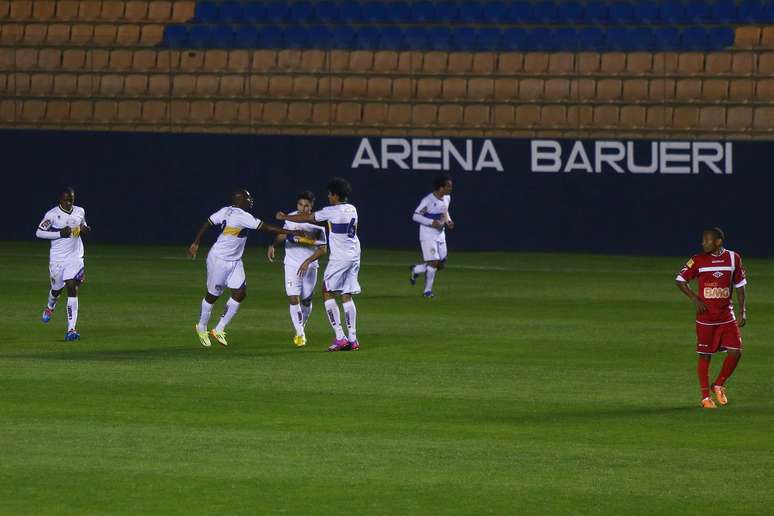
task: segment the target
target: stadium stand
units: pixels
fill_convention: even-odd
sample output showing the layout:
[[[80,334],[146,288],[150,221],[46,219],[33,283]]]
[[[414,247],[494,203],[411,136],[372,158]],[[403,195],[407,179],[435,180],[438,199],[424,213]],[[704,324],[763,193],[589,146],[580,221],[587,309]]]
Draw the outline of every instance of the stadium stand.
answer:
[[[391,1],[191,1],[125,0],[85,1],[0,1],[0,123],[1,127],[296,134],[402,134],[406,135],[692,137],[772,138],[774,129],[774,1],[732,0],[672,2],[632,1]]]

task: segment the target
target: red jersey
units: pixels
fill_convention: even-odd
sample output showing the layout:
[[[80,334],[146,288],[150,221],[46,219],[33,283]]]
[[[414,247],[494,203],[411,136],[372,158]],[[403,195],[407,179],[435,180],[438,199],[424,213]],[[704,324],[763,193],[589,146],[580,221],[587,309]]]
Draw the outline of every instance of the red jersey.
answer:
[[[698,296],[707,307],[707,311],[697,315],[697,323],[713,325],[727,323],[735,320],[735,316],[733,311],[732,296],[733,289],[746,285],[746,274],[741,257],[738,253],[724,249],[722,253],[718,255],[703,253],[695,255],[688,261],[677,276],[677,281],[688,282],[698,277]]]

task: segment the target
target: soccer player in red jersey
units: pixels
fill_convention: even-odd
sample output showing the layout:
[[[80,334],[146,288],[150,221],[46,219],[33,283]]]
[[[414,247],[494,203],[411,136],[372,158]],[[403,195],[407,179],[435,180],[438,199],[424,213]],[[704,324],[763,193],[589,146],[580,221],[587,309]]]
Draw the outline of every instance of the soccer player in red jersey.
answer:
[[[701,390],[701,407],[706,408],[717,408],[710,395],[710,389],[714,393],[718,403],[722,405],[729,403],[726,394],[725,383],[736,367],[741,357],[742,341],[739,328],[744,326],[747,321],[745,286],[747,282],[746,275],[740,254],[723,248],[725,234],[718,227],[703,231],[702,243],[703,253],[694,255],[684,266],[676,278],[676,285],[695,305],[697,314],[696,323],[698,364],[697,369]],[[712,385],[709,384],[709,366],[713,354],[724,350],[727,354],[718,377]],[[732,301],[732,292],[736,289],[741,317],[738,321],[734,313]],[[689,282],[698,277],[698,294],[689,287]]]

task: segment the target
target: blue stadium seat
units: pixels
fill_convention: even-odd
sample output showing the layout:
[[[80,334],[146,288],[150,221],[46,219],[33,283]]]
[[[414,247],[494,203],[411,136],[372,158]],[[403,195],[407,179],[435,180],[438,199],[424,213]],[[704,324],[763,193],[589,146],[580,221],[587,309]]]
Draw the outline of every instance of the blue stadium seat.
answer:
[[[702,0],[690,0],[685,6],[685,19],[690,21],[690,23],[705,23],[712,20],[712,5]]]
[[[620,2],[616,2],[609,6],[609,17],[610,21],[616,24],[628,24],[634,22],[635,18],[634,17],[635,11],[631,3]]]
[[[452,32],[451,43],[451,49],[455,51],[472,51],[474,48],[476,40],[476,33],[475,29],[464,27],[454,28]]]
[[[393,48],[405,48],[409,50],[430,50],[432,46],[431,38],[434,36],[429,31],[421,27],[411,27],[406,30],[403,38],[397,40],[397,42],[393,41]]]
[[[606,31],[605,42],[605,47],[620,51],[639,51],[653,49],[652,39],[653,35],[651,30],[647,28],[641,28],[611,27]]]
[[[371,27],[361,27],[356,30],[356,34],[354,48],[362,50],[377,50],[380,48],[381,32],[379,28]]]
[[[508,28],[503,32],[501,40],[501,48],[505,51],[521,51],[527,49],[528,33],[526,30],[519,28]]]
[[[311,43],[310,42],[308,30],[304,26],[296,25],[290,25],[284,29],[284,42],[286,47],[292,49],[305,49],[310,48]]]
[[[575,29],[567,27],[563,27],[556,29],[554,33],[555,43],[559,50],[576,51],[579,45],[578,35]]]
[[[275,26],[264,26],[259,29],[259,43],[258,48],[267,48],[276,49],[285,47],[284,34],[282,28]]]
[[[406,48],[404,31],[400,28],[395,26],[390,26],[382,28],[379,43],[379,48],[387,50],[402,50]],[[408,30],[416,31],[417,33],[424,32],[424,29],[420,27],[415,27]],[[416,49],[424,49],[424,45]],[[420,37],[419,34],[415,34],[415,37]]]
[[[340,25],[341,26],[334,26],[331,33],[331,44],[332,48],[343,49],[347,49],[354,48],[357,34],[352,27]]]
[[[652,30],[651,40],[653,48],[657,50],[677,50],[680,46],[680,33],[675,27],[659,27]]]
[[[412,11],[411,16],[413,21],[421,23],[435,21],[436,19],[435,5],[431,2],[425,0],[412,4]]]
[[[451,30],[449,27],[441,26],[435,26],[427,30],[427,38],[428,50],[443,51],[448,51],[451,47]]]
[[[680,41],[680,47],[685,50],[704,50],[708,48],[709,43],[707,30],[703,27],[689,27],[681,32]]]
[[[532,21],[532,7],[530,3],[523,1],[518,1],[511,4],[506,19],[512,23],[516,24],[529,23]]]
[[[730,27],[716,27],[707,29],[708,35],[708,40],[709,50],[718,50],[728,48],[734,45],[735,31]]]
[[[339,5],[331,0],[326,0],[315,4],[315,18],[319,21],[330,23],[335,23],[340,20]]]
[[[289,6],[286,2],[278,1],[273,1],[266,4],[266,16],[268,20],[274,23],[283,23],[288,19],[289,13]]]
[[[185,48],[188,44],[188,30],[185,26],[172,24],[165,26],[164,31],[163,42],[165,46],[173,48]]]
[[[252,25],[242,25],[237,28],[235,34],[233,46],[237,48],[260,48],[261,37],[258,28]]]
[[[584,51],[597,51],[604,48],[605,36],[603,31],[596,27],[584,27],[578,31],[578,49]]]
[[[212,47],[217,48],[229,48],[233,46],[234,42],[234,32],[231,26],[227,25],[219,25],[211,28],[212,40]]]
[[[474,49],[483,52],[493,52],[498,51],[501,47],[501,42],[502,34],[500,30],[495,28],[483,28],[477,31]]]
[[[539,1],[532,5],[532,18],[534,22],[550,24],[558,21],[557,5],[549,1]]]
[[[352,0],[347,0],[339,4],[339,17],[342,22],[355,23],[362,21],[362,11],[360,3]]]
[[[591,1],[587,3],[583,12],[583,22],[590,24],[603,24],[609,22],[609,11],[606,3],[599,1]]]
[[[481,23],[483,20],[483,5],[476,0],[468,0],[462,2],[459,7],[459,18],[462,23]]]
[[[251,23],[258,23],[266,21],[266,10],[264,5],[260,3],[249,2],[244,4],[242,11],[243,17],[246,22]]]
[[[295,23],[308,23],[314,19],[314,9],[311,3],[307,1],[298,1],[290,4],[289,15],[289,19]]]
[[[667,1],[661,4],[660,9],[660,16],[661,22],[669,24],[680,24],[687,23],[690,21],[687,17],[685,5],[680,2]]]
[[[559,50],[558,42],[556,41],[554,31],[546,28],[536,28],[529,31],[526,41],[526,50],[537,51],[552,51]]]
[[[738,21],[741,23],[749,23],[754,24],[760,22],[764,16],[764,8],[762,4],[759,0],[743,0],[739,3],[737,12],[738,16]]]
[[[583,21],[583,5],[574,1],[567,2],[563,2],[558,5],[557,13],[557,17],[560,23],[575,24]]]
[[[455,22],[460,19],[458,5],[452,1],[443,1],[435,4],[436,20],[440,23],[446,23]]]
[[[310,44],[309,48],[318,49],[325,49],[329,48],[331,38],[329,29],[325,26],[316,25],[308,27],[308,35]]]
[[[219,17],[219,12],[218,7],[214,2],[206,1],[200,1],[195,4],[194,19],[195,22],[204,23],[214,23],[218,21]]]
[[[762,23],[769,24],[774,23],[774,1],[770,0],[766,0],[768,1],[764,2]]]
[[[396,23],[403,23],[410,22],[412,12],[411,7],[406,1],[396,1],[388,3],[387,14],[387,20]]]
[[[371,1],[364,3],[362,9],[362,13],[363,21],[370,23],[386,23],[389,19],[389,12],[388,14],[389,7],[382,2],[378,1]]]
[[[652,24],[657,24],[660,20],[660,11],[659,6],[657,3],[646,1],[638,1],[633,4],[633,18],[637,23]]]
[[[215,46],[214,43],[214,36],[210,25],[194,25],[189,28],[188,37],[188,43],[191,48],[207,48]]]
[[[504,23],[508,18],[508,7],[504,2],[498,1],[494,1],[488,2],[483,6],[483,12],[482,17],[483,21],[490,23]]]
[[[238,2],[234,0],[231,0],[224,2],[220,5],[219,14],[219,19],[221,22],[232,23],[240,23],[244,20],[242,9],[242,5]]]
[[[732,0],[718,0],[712,7],[712,20],[718,23],[733,23],[737,21],[737,8],[736,3]]]

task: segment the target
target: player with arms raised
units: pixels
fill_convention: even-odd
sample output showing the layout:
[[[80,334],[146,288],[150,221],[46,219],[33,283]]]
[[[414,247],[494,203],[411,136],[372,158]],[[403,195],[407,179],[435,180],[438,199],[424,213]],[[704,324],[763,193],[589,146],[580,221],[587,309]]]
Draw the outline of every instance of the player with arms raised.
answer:
[[[284,225],[284,229],[304,231],[305,237],[295,237],[279,234],[268,248],[267,255],[269,261],[273,262],[275,255],[275,246],[285,241],[285,251],[284,260],[286,293],[288,297],[290,316],[295,332],[293,343],[298,347],[306,346],[305,325],[312,310],[312,298],[317,281],[318,259],[327,253],[326,236],[325,231],[322,227],[308,223],[298,223],[286,220]],[[297,210],[289,215],[304,214],[310,214],[314,206],[315,196],[311,191],[303,191],[297,197]]]
[[[277,219],[301,223],[311,223],[328,222],[330,257],[324,273],[324,287],[323,296],[329,321],[335,334],[334,339],[327,351],[357,351],[360,347],[356,332],[356,322],[357,312],[352,296],[361,293],[361,288],[358,281],[361,250],[357,234],[358,222],[357,208],[348,202],[352,190],[349,182],[341,178],[332,178],[328,184],[328,198],[330,205],[314,213],[298,213],[294,215],[288,215],[282,212],[276,214]],[[340,319],[340,312],[335,298],[336,294],[341,296],[349,337],[345,338]]]
[[[249,230],[259,230],[277,233],[289,234],[293,232],[271,225],[265,224],[248,212],[253,208],[254,200],[250,193],[244,189],[235,192],[232,197],[232,205],[222,208],[210,216],[202,225],[188,251],[190,257],[195,259],[202,237],[211,227],[220,227],[221,233],[207,255],[207,290],[201,304],[200,320],[195,329],[203,346],[210,347],[210,335],[222,346],[228,346],[225,328],[237,312],[241,303],[246,297],[246,280],[242,258]],[[207,326],[214,304],[223,292],[226,286],[231,290],[231,296],[228,300],[223,314],[215,328],[208,333]]]
[[[413,220],[419,224],[419,237],[424,263],[410,266],[410,283],[415,286],[418,275],[425,274],[424,298],[434,298],[433,285],[437,271],[443,269],[447,258],[446,229],[454,229],[454,223],[449,214],[450,197],[453,187],[451,178],[444,174],[435,178],[433,184],[434,190],[423,198],[413,214]]]
[[[50,321],[59,296],[66,285],[68,294],[67,309],[68,328],[65,337],[66,341],[78,340],[80,335],[76,328],[79,307],[78,292],[84,276],[84,248],[81,238],[81,234],[87,234],[91,228],[86,224],[85,211],[82,207],[75,206],[75,191],[70,187],[66,187],[60,192],[58,205],[47,212],[37,228],[36,236],[42,239],[51,240],[49,269],[51,286],[47,303],[41,319],[45,323]]]
[[[719,227],[703,231],[702,242],[703,252],[692,257],[681,270],[676,279],[676,286],[695,304],[698,362],[697,369],[701,390],[701,407],[706,408],[717,408],[710,395],[710,389],[714,393],[719,405],[728,404],[725,383],[736,367],[741,357],[742,341],[739,329],[747,323],[746,298],[746,274],[740,254],[723,248],[724,233]],[[724,350],[727,354],[718,377],[712,385],[709,384],[709,369],[712,355]],[[733,309],[732,294],[736,289],[741,317],[737,322]],[[694,293],[687,283],[694,279],[698,279],[698,293]]]

